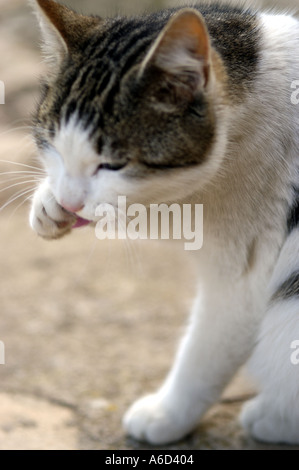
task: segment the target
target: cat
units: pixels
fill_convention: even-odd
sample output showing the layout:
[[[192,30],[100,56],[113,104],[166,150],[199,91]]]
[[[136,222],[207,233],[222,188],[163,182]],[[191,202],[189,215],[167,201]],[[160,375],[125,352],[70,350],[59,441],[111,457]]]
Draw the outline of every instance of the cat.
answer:
[[[97,221],[95,211],[100,202],[116,205],[119,194],[126,196],[129,203],[198,203],[204,205],[204,244],[201,250],[193,253],[198,263],[199,289],[191,314],[191,320],[170,373],[159,390],[137,401],[126,413],[123,422],[126,433],[157,446],[179,440],[195,429],[204,413],[219,399],[224,388],[243,364],[247,363],[260,392],[244,406],[240,418],[241,425],[255,439],[265,442],[299,444],[299,368],[291,362],[292,344],[299,339],[299,106],[291,103],[292,84],[299,76],[299,23],[292,15],[267,13],[229,5],[199,3],[135,17],[117,17],[105,19],[95,16],[83,16],[51,0],[35,0],[33,4],[44,38],[44,50],[49,72],[43,83],[41,97],[34,119],[34,137],[47,176],[34,193],[29,224],[44,239],[57,239],[71,232],[74,227]]]

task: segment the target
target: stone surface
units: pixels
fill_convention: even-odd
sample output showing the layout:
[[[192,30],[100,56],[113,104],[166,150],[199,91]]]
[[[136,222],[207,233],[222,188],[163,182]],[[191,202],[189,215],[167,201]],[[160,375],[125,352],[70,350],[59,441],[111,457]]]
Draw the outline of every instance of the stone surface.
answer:
[[[19,395],[0,393],[0,450],[76,450],[78,443],[78,430],[76,426],[75,416],[73,412],[67,408],[55,405],[46,400],[42,400],[20,394]]]

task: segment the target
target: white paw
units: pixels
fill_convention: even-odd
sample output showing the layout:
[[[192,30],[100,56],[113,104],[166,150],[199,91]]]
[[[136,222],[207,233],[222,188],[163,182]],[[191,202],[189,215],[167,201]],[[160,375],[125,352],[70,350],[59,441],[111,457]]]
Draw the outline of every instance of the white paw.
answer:
[[[63,209],[56,201],[46,181],[37,189],[37,190],[34,196],[30,216],[30,224],[33,230],[40,236],[46,239],[56,239],[61,237],[70,231],[76,220],[74,216]]]
[[[245,430],[254,438],[259,441],[270,443],[283,444],[299,444],[299,426],[298,411],[294,409],[294,414],[291,409],[285,411],[274,404],[270,399],[266,399],[260,396],[248,402],[243,408],[240,418],[241,423]]]
[[[176,412],[171,411],[163,401],[159,394],[149,395],[135,402],[125,415],[123,422],[124,427],[128,434],[140,441],[145,441],[151,444],[159,445],[166,444],[180,440],[182,438],[192,430],[194,426],[186,423],[185,417],[181,416],[178,409]]]

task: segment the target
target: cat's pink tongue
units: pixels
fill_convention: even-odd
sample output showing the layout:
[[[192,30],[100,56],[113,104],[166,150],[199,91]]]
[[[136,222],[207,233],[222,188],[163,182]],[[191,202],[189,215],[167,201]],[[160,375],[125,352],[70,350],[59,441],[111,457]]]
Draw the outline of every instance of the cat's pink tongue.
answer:
[[[89,225],[91,222],[85,219],[78,217],[76,222],[74,226],[72,228],[74,229]]]

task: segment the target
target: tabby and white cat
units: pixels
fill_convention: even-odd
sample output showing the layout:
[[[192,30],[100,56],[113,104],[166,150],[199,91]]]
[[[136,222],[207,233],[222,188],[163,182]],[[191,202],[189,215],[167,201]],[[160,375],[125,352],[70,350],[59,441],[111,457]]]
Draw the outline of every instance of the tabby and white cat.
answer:
[[[299,22],[291,16],[260,13],[230,6],[199,4],[190,8],[169,9],[141,17],[104,19],[79,15],[51,0],[36,0],[34,4],[44,36],[44,47],[49,66],[35,120],[35,137],[41,159],[48,176],[35,193],[30,218],[32,228],[45,239],[58,239],[86,220],[96,222],[95,209],[101,202],[117,205],[118,195],[125,195],[129,203],[204,203],[204,247],[197,253],[200,286],[188,330],[171,371],[160,390],[136,402],[124,417],[124,427],[131,436],[157,445],[177,440],[193,430],[209,407],[218,400],[223,389],[241,365],[251,357],[250,366],[260,387],[260,394],[246,405],[240,418],[243,425],[256,440],[299,444],[299,368],[291,363],[291,345],[299,336],[299,107],[291,103],[292,84],[299,76]]]

